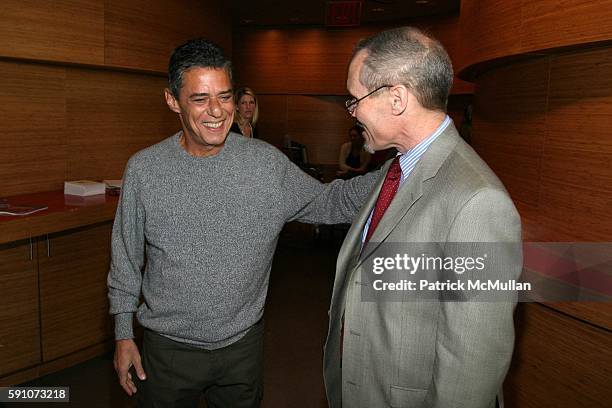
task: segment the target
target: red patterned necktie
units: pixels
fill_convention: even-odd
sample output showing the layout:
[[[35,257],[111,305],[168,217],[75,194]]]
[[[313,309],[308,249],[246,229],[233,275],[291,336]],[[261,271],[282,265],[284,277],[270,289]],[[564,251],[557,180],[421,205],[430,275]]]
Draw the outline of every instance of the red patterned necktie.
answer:
[[[367,244],[376,228],[393,199],[398,189],[401,178],[401,168],[399,162],[399,156],[396,156],[390,165],[377,200],[370,224],[368,230],[364,244]]]

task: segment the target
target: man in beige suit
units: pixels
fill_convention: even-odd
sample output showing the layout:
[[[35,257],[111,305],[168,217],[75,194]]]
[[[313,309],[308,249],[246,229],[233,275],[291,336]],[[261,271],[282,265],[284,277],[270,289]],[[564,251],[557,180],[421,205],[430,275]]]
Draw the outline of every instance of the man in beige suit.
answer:
[[[468,294],[454,293],[453,301],[446,301],[444,291],[429,293],[434,297],[426,300],[406,291],[400,301],[383,298],[363,299],[373,261],[385,252],[385,245],[403,245],[408,253],[411,243],[440,243],[441,256],[479,255],[468,251],[469,245],[450,251],[451,243],[514,243],[513,249],[502,247],[495,250],[487,272],[517,279],[522,268],[520,219],[509,196],[501,183],[485,163],[459,136],[452,122],[445,112],[453,76],[450,60],[440,43],[416,29],[405,27],[383,32],[360,43],[355,50],[348,70],[347,89],[353,97],[346,104],[348,111],[365,128],[366,144],[373,151],[395,147],[400,154],[384,166],[385,180],[381,179],[353,224],[340,251],[330,311],[329,332],[325,347],[324,372],[327,395],[331,408],[425,407],[448,408],[454,407],[485,408],[494,407],[510,362],[514,343],[513,314],[517,295],[513,292],[499,299],[484,299],[485,291]]]

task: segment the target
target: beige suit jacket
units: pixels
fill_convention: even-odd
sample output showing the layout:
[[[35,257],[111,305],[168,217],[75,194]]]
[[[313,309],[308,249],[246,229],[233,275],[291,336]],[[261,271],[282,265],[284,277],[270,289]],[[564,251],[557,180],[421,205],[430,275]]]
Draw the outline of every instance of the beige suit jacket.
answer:
[[[425,407],[448,408],[454,407],[475,408],[495,407],[495,401],[510,363],[514,342],[513,312],[516,298],[503,302],[384,301],[366,302],[361,299],[361,276],[368,261],[379,253],[384,243],[433,242],[521,242],[520,218],[505,188],[485,163],[459,136],[452,123],[430,146],[401,186],[366,248],[361,252],[361,237],[363,229],[380,191],[383,176],[352,225],[340,250],[330,311],[330,321],[324,356],[324,376],[328,400],[331,408]],[[522,257],[520,252],[501,254],[504,273],[517,279],[522,269]],[[344,336],[342,352],[340,343],[343,315],[344,319]]]

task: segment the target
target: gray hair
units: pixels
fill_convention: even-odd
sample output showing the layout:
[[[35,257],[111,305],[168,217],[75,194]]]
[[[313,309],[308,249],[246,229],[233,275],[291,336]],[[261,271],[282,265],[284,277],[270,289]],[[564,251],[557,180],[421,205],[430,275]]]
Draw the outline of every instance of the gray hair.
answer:
[[[381,32],[358,43],[354,51],[353,56],[363,49],[367,52],[360,74],[360,81],[369,91],[385,85],[404,85],[414,94],[421,105],[427,109],[445,111],[453,79],[453,70],[449,56],[438,40],[413,27],[402,27]]]

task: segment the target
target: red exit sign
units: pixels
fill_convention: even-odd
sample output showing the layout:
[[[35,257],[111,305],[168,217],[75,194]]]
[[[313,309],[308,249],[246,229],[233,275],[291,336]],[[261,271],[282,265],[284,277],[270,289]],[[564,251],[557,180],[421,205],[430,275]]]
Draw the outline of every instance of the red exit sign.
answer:
[[[332,26],[343,27],[358,26],[360,23],[363,0],[332,0],[327,1],[326,14],[326,26]]]

